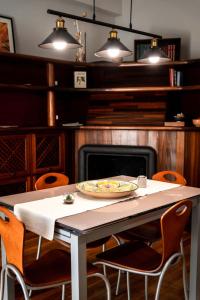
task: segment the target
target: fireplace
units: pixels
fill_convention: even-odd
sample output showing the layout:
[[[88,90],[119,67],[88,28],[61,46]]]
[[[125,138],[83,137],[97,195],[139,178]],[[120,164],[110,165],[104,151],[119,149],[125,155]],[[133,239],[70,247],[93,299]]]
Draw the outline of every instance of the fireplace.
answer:
[[[120,175],[127,175],[136,177],[140,175],[146,175],[149,179],[156,171],[156,154],[155,150],[151,147],[145,146],[135,146],[113,145],[103,145],[91,144],[82,146],[79,151],[79,181],[89,180],[102,178]]]

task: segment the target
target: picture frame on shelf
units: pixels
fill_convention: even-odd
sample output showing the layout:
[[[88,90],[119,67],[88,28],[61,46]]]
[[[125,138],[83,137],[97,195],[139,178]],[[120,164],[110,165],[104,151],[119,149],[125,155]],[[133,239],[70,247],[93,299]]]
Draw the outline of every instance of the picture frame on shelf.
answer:
[[[74,88],[87,88],[87,75],[86,71],[75,71],[74,74]]]
[[[9,52],[14,53],[15,51],[14,33],[13,28],[13,22],[11,17],[4,16],[0,15],[0,52]]]

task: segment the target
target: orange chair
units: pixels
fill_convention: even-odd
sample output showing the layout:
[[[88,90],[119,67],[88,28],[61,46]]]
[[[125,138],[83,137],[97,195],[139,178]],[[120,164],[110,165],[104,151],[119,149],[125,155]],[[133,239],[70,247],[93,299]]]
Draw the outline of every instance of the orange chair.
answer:
[[[40,190],[50,188],[67,185],[69,182],[69,177],[61,173],[50,172],[52,173],[47,173],[39,177],[35,183],[35,188],[36,190]],[[40,235],[39,237],[37,250],[36,259],[38,259],[39,258],[41,250],[42,238]]]
[[[24,240],[25,228],[24,224],[17,219],[9,210],[3,207],[0,207],[0,212],[4,214],[6,218],[5,220],[0,217],[0,233],[5,247],[7,263],[2,267],[1,276],[1,283],[0,300],[3,300],[4,296],[4,289],[6,276],[9,276],[18,281],[21,286],[25,300],[29,300],[29,296],[28,291],[37,290],[55,287],[62,286],[62,300],[66,299],[64,293],[66,284],[71,282],[71,261],[69,252],[59,249],[55,249],[48,252],[37,260],[34,261],[28,265],[24,264]],[[99,273],[97,268],[93,265],[88,263],[87,267],[88,277],[96,276],[102,279],[106,285],[107,293],[107,300],[110,300],[110,286],[108,280],[103,274]]]
[[[148,296],[147,285],[148,276],[159,277],[156,291],[155,300],[159,300],[161,285],[166,271],[178,261],[178,258],[182,258],[183,262],[183,282],[185,299],[188,299],[187,292],[185,261],[182,249],[182,243],[181,241],[184,229],[190,215],[192,207],[192,202],[188,200],[183,200],[169,208],[162,216],[160,221],[162,244],[162,254],[161,254],[145,243],[140,241],[136,242],[131,242],[123,244],[97,255],[97,262],[94,264],[102,264],[127,273],[127,278],[129,279],[128,273],[138,274],[145,276],[145,300]],[[130,283],[128,279],[128,299],[130,299]]]
[[[185,185],[187,184],[186,180],[182,175],[177,172],[169,170],[165,171],[162,171],[157,173],[152,176],[152,179],[155,180],[166,182],[174,183],[178,184]]]
[[[69,182],[69,177],[61,173],[57,173],[53,172],[51,173],[47,173],[39,177],[35,183],[35,189],[38,190],[50,188],[67,185]]]
[[[125,242],[123,241],[128,241],[139,240],[144,242],[150,245],[161,238],[160,223],[159,219],[154,221],[150,222],[131,229],[122,232],[117,234],[116,238],[119,244]],[[186,185],[186,181],[184,177],[180,174],[176,172],[172,171],[163,171],[155,174],[152,177],[153,180],[157,180],[161,181]],[[118,280],[116,290],[116,295],[118,294],[119,288],[120,277],[121,275],[119,271],[119,273]]]
[[[150,244],[157,240],[161,238],[160,225],[159,220],[156,220],[131,229],[125,231],[118,234],[119,239],[130,240],[134,240],[132,239],[139,240],[137,239],[142,240]],[[164,171],[154,174],[152,177],[153,180],[158,180],[160,181],[174,183],[179,184],[186,185],[186,179],[180,174],[176,172],[172,171]]]

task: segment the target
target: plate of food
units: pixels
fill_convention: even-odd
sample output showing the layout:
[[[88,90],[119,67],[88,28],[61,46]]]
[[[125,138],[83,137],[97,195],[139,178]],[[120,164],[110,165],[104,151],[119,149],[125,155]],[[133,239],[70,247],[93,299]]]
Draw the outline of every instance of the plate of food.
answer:
[[[84,194],[95,197],[100,198],[117,198],[124,197],[130,195],[133,191],[137,189],[139,187],[134,183],[125,181],[115,180],[93,180],[91,181],[86,181],[78,183],[76,186],[77,189]]]

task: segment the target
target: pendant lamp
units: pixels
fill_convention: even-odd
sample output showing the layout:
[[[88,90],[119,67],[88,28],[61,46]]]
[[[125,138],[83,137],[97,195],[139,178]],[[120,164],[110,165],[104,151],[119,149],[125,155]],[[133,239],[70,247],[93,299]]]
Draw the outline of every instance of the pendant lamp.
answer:
[[[50,49],[63,50],[66,48],[78,48],[83,46],[73,37],[73,36],[69,34],[68,30],[64,27],[65,22],[63,18],[61,17],[59,17],[56,21],[56,27],[54,28],[52,33],[40,44],[39,43],[39,47],[47,49]]]
[[[165,53],[162,49],[158,47],[158,40],[157,38],[153,38],[151,41],[151,44],[150,49],[149,49],[145,51],[140,59],[138,59],[138,62],[143,63],[150,63],[155,64],[161,62],[168,62],[172,60],[165,54]]]
[[[132,54],[132,51],[130,50],[124,45],[123,44],[118,37],[118,32],[115,30],[111,30],[113,31],[110,31],[108,40],[107,41],[99,50],[95,52],[95,56],[99,57],[108,58],[108,57],[113,59],[123,57],[128,56]]]

